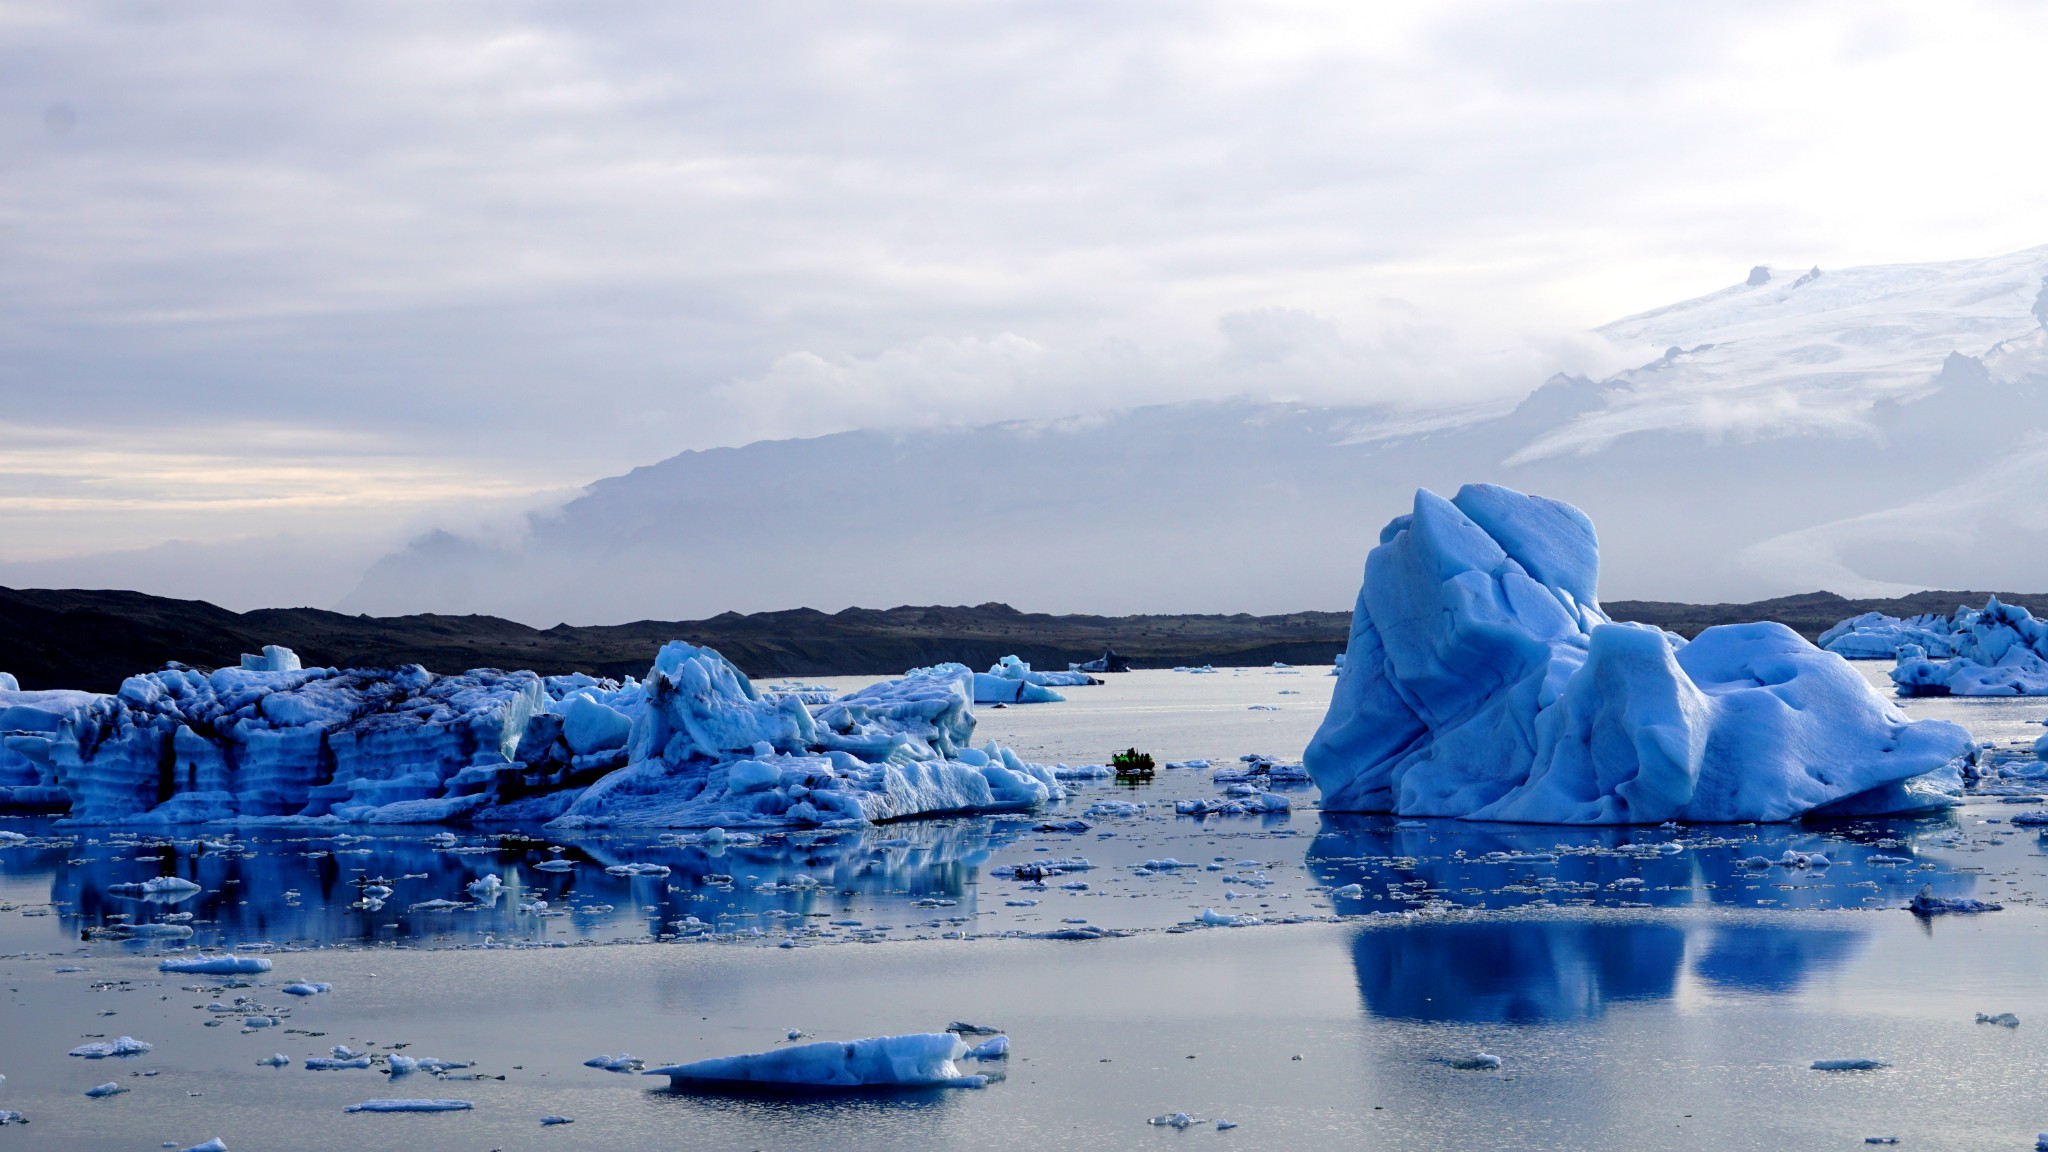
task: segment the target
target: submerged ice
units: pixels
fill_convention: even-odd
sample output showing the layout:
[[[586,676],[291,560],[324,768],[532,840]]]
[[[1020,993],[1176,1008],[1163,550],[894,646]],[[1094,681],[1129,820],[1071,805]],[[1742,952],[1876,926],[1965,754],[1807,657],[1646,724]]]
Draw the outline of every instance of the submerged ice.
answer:
[[[1451,501],[1419,490],[1412,512],[1389,523],[1368,559],[1346,657],[1328,714],[1302,760],[1331,810],[1542,823],[1600,824],[1787,820],[1810,814],[1870,814],[1919,810],[1944,804],[1973,745],[1966,731],[1948,722],[1910,721],[1839,656],[1816,648],[1782,624],[1760,623],[1709,628],[1690,643],[1656,628],[1610,621],[1597,602],[1598,549],[1593,524],[1573,506],[1489,485],[1467,485]]]
[[[930,814],[1020,810],[1065,797],[1055,774],[994,745],[972,746],[976,674],[956,663],[927,668],[838,698],[761,691],[716,651],[674,641],[660,649],[644,682],[479,669],[444,677],[415,666],[393,669],[305,668],[290,650],[273,647],[237,666],[207,672],[175,665],[126,680],[117,694],[22,690],[0,677],[0,809],[55,811],[83,823],[390,823],[550,821],[563,828],[627,825],[687,827],[860,824]]]

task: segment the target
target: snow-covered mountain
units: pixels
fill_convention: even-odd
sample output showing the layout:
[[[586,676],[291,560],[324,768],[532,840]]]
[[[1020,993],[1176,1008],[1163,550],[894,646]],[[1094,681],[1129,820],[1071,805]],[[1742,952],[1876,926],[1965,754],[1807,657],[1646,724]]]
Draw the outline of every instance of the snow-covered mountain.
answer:
[[[1277,611],[1348,604],[1377,527],[1408,505],[1414,489],[1489,480],[1579,503],[1601,525],[1608,597],[1739,600],[1823,587],[1847,594],[1926,587],[2035,587],[2048,579],[2048,423],[2039,403],[2048,375],[2048,246],[1990,259],[1835,270],[1757,270],[1729,289],[1617,321],[1597,331],[1618,346],[1647,348],[1645,363],[1604,380],[1555,376],[1510,412],[1419,424],[1374,408],[1313,408],[1242,401],[1157,406],[1060,421],[901,432],[868,431],[683,454],[597,483],[508,546],[437,533],[378,563],[342,607],[355,612],[486,611],[540,624],[685,617],[727,610],[998,600],[1049,611]]]

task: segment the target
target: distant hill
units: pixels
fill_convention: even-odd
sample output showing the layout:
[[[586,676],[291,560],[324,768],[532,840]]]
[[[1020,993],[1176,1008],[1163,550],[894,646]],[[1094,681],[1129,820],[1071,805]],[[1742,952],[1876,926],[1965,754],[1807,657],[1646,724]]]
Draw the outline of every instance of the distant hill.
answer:
[[[832,614],[798,609],[686,621],[643,621],[613,626],[536,628],[490,616],[417,615],[379,618],[300,608],[232,612],[210,604],[121,591],[0,589],[0,671],[15,673],[24,688],[76,688],[112,692],[127,675],[159,668],[168,660],[215,668],[269,643],[291,646],[308,665],[377,666],[417,663],[440,673],[485,666],[617,676],[644,674],[659,644],[674,638],[714,647],[752,676],[895,675],[915,666],[956,660],[981,669],[1011,653],[1041,667],[1060,669],[1113,648],[1140,667],[1210,664],[1328,663],[1347,643],[1349,612],[1305,612],[1282,615],[1060,616],[1019,612],[1011,606],[854,608]]]
[[[971,607],[852,608],[833,614],[797,609],[687,621],[645,621],[613,626],[535,628],[491,616],[354,616],[314,609],[266,609],[239,614],[204,602],[162,598],[129,591],[0,589],[0,671],[15,673],[23,687],[114,691],[125,676],[162,667],[168,660],[216,668],[272,642],[293,648],[309,665],[378,666],[417,663],[440,673],[477,667],[528,668],[548,674],[581,671],[613,677],[644,674],[659,643],[678,638],[714,647],[754,676],[895,675],[911,667],[951,660],[982,668],[1011,653],[1042,667],[1061,668],[1113,648],[1139,667],[1328,663],[1348,641],[1350,612],[1303,612],[1280,615],[1147,615],[1114,617],[1025,613],[998,602]],[[1890,600],[1852,600],[1823,591],[1742,605],[1613,600],[1603,605],[1613,618],[1651,623],[1691,637],[1707,626],[1765,619],[1783,622],[1811,639],[1840,619],[1874,609],[1894,615],[1952,611],[1959,604],[1981,605],[1991,592],[1933,591]],[[2048,595],[1997,593],[2000,599],[2048,615]]]

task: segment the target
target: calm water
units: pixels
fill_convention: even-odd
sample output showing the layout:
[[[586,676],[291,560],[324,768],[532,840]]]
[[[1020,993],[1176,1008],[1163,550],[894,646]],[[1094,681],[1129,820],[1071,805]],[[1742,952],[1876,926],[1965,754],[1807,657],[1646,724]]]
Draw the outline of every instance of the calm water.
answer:
[[[1117,1147],[1183,1140],[1253,1147],[1552,1148],[1850,1148],[1877,1134],[1920,1148],[2025,1148],[2048,1123],[2048,1002],[2042,841],[2004,821],[2018,806],[1987,797],[1943,818],[1812,827],[1576,830],[1320,815],[1304,788],[1291,815],[1197,820],[1172,815],[1172,798],[1219,794],[1201,769],[1175,769],[1148,788],[1085,784],[1059,812],[704,844],[647,836],[460,835],[452,846],[419,829],[347,837],[206,830],[140,837],[7,820],[40,840],[0,851],[0,1102],[34,1121],[0,1130],[0,1143],[27,1148],[181,1148],[219,1134],[231,1148]],[[1328,700],[1326,669],[1293,675],[1134,673],[1051,706],[984,711],[980,733],[1047,761],[1096,762],[1129,743],[1175,759],[1299,754]],[[792,1028],[821,1039],[937,1029],[959,1018],[1006,1028],[1016,1045],[1007,1078],[985,1090],[820,1099],[696,1096],[581,1064],[601,1052],[673,1061],[774,1048]],[[477,1062],[485,1081],[258,1067],[258,1057],[323,1055],[334,1044]],[[2048,701],[1910,701],[1912,712],[1960,720],[1988,741],[2032,740]],[[159,975],[155,957],[196,943],[264,951],[276,970],[245,981]],[[1923,921],[1897,909],[1919,887],[2005,902],[2001,913]],[[345,1115],[345,1105],[384,1096],[469,1098],[476,1111],[441,1115]],[[995,875],[1004,864],[1081,855],[1093,865],[1036,887]],[[63,1055],[89,1038],[124,1034],[155,1044],[146,1056],[90,1062]],[[117,895],[113,886],[163,875],[188,877],[203,891],[170,903]],[[191,941],[114,940],[119,925],[173,919],[194,929]],[[280,1021],[255,1031],[205,1007],[239,995]],[[1883,1071],[1823,1074],[1807,1066],[1829,1056],[1888,1059]],[[1204,908],[1261,917],[1260,927],[1187,929]],[[1744,865],[1788,850],[1827,853],[1828,869]],[[1177,1110],[1240,1127],[1152,1128],[1145,1118]],[[1502,1057],[1500,1072],[1459,1071],[1448,1063],[1479,1049]],[[279,991],[291,979],[332,982],[333,993],[300,1001]],[[1037,937],[1085,925],[1131,934],[1082,942]],[[1147,806],[1131,815],[1080,815],[1104,799]],[[665,877],[608,874],[627,863],[666,865]],[[359,906],[370,882],[393,889],[380,909]],[[1976,1024],[1974,1014],[2009,1011],[2020,1028]],[[108,1080],[132,1090],[101,1101],[81,1093]],[[487,874],[502,881],[495,900],[469,892]],[[1085,832],[1035,829],[1079,817]]]

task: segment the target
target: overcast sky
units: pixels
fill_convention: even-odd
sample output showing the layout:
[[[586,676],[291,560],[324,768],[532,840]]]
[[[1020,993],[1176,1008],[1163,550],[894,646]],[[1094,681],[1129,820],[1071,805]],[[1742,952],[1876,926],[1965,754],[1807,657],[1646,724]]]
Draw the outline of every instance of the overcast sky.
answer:
[[[1576,335],[1592,324],[1736,282],[1752,263],[1829,266],[1984,255],[2048,241],[2038,134],[2048,10],[2032,3],[1218,3],[524,4],[520,3],[0,3],[0,561],[274,533],[359,538],[482,514],[692,448],[898,422],[985,420],[1226,393],[1422,407],[1514,395],[1558,368],[1601,371],[1626,355]]]

